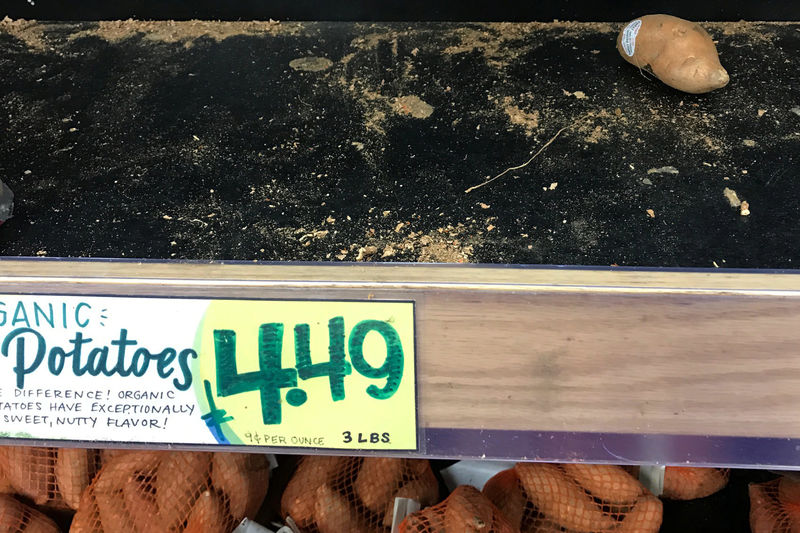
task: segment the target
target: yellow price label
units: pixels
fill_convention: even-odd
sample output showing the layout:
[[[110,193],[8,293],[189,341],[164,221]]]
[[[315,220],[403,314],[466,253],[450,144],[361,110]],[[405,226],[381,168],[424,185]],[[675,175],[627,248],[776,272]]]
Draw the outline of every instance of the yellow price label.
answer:
[[[219,443],[281,447],[380,450],[417,450],[417,423],[415,365],[414,302],[324,301],[257,301],[213,300],[207,308],[196,342],[198,354],[193,370],[195,391],[206,423]]]

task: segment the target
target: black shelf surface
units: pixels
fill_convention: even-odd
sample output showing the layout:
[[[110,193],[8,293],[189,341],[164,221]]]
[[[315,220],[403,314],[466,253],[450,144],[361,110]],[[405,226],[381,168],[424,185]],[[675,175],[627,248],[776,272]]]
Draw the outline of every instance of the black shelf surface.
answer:
[[[708,25],[733,80],[726,89],[700,96],[678,93],[623,62],[615,49],[616,24],[290,23],[41,23],[7,20],[0,28],[0,103],[0,177],[17,192],[16,216],[0,228],[1,255],[236,260],[368,260],[687,267],[796,268],[799,227],[800,82],[795,62],[800,50],[800,25],[791,23],[724,23]],[[526,160],[562,127],[568,128],[531,164],[468,194],[465,189]],[[749,203],[752,214],[743,218],[724,196],[726,186]],[[324,60],[294,62],[310,55]]]

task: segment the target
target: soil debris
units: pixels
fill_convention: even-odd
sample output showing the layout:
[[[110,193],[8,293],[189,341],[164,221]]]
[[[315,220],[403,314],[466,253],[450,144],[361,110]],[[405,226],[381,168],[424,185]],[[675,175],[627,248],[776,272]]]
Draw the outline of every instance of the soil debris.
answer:
[[[294,70],[310,72],[320,72],[326,70],[332,66],[333,62],[329,59],[322,57],[308,56],[294,59],[289,62],[289,66]]]
[[[88,37],[97,37],[110,42],[120,41],[141,35],[143,39],[168,43],[181,43],[189,49],[198,38],[208,38],[218,42],[234,36],[247,35],[296,35],[302,33],[304,27],[298,23],[280,23],[276,21],[213,21],[199,20],[177,21],[141,21],[130,19],[114,21],[99,21],[96,27],[76,32],[70,35],[70,40]]]
[[[679,174],[679,170],[673,166],[665,166],[657,168],[652,168],[647,171],[647,175],[654,174],[670,174],[675,175]]]
[[[743,204],[738,197],[737,193],[733,190],[727,187],[723,191],[724,196],[728,201],[730,206],[736,208]]]
[[[527,136],[531,136],[538,127],[539,126],[540,114],[538,110],[534,110],[530,112],[524,111],[517,106],[512,104],[512,98],[507,96],[503,98],[503,109],[508,116],[511,123],[523,128]]]
[[[749,216],[750,214],[749,203],[746,201],[742,201],[740,208],[740,215],[743,216]]]
[[[29,48],[43,52],[47,48],[44,36],[45,25],[34,20],[18,19],[14,20],[6,16],[0,22],[0,32],[7,33],[24,42]]]
[[[414,118],[425,119],[432,115],[434,108],[416,95],[409,95],[396,98],[393,101],[392,108],[397,114],[404,115],[409,115]]]

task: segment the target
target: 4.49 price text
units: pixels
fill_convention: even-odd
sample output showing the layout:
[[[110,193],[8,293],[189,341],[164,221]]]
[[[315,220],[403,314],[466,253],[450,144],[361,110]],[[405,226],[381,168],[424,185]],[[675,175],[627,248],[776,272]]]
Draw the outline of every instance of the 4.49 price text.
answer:
[[[385,321],[375,320],[363,320],[357,323],[346,338],[344,318],[340,316],[328,320],[329,345],[328,349],[329,361],[312,363],[310,345],[310,325],[298,323],[294,328],[295,368],[282,368],[281,357],[283,349],[284,323],[266,323],[259,326],[257,355],[259,370],[240,374],[237,369],[236,352],[236,332],[225,329],[213,330],[216,365],[216,387],[218,396],[225,397],[252,391],[259,391],[263,423],[269,425],[280,424],[282,420],[282,398],[281,389],[289,388],[285,395],[285,402],[292,406],[300,406],[308,400],[307,392],[298,387],[298,380],[308,380],[320,377],[327,377],[332,400],[336,402],[346,399],[344,377],[350,375],[353,369],[366,378],[386,381],[380,386],[371,383],[365,390],[372,399],[385,400],[392,397],[398,389],[403,378],[404,360],[403,346],[399,335],[392,325]],[[371,365],[366,359],[364,353],[364,340],[371,331],[381,335],[386,345],[386,354],[383,364],[377,367]],[[345,340],[350,361],[345,352]]]

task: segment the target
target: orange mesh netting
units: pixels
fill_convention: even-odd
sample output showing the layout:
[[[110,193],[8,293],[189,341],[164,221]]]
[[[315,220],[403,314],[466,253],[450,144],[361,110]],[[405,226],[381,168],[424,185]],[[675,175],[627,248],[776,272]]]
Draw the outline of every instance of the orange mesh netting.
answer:
[[[676,467],[668,466],[665,470],[663,491],[661,496],[668,499],[683,500],[688,500],[706,497],[715,493],[722,489],[727,485],[729,477],[729,469],[688,467]]]
[[[20,502],[11,496],[4,494],[0,496],[0,530],[4,533],[59,533],[59,529],[51,519],[38,511]]]
[[[642,533],[657,532],[662,524],[662,502],[647,491],[641,483],[621,467],[609,465],[518,463],[514,468],[500,472],[488,481],[482,491],[500,510],[508,519],[513,527],[523,533],[539,533],[560,532],[564,530],[588,533],[609,531]]]
[[[783,477],[768,482],[757,484],[750,484],[749,488],[750,502],[750,525],[753,533],[792,533],[800,531],[800,483],[789,478]]]
[[[406,517],[399,527],[399,533],[469,533],[473,532],[490,533],[514,533],[518,531],[489,499],[472,486],[463,485],[456,488],[447,499],[438,505],[423,509]]]
[[[201,533],[225,532],[233,530],[244,517],[253,517],[260,507],[267,492],[269,479],[269,463],[266,456],[257,454],[194,452],[132,451],[104,455],[109,458],[82,497],[70,531],[76,533],[139,532],[143,533],[172,532]]]
[[[296,470],[283,494],[281,502],[281,512],[284,518],[291,517],[303,533],[336,533],[349,532],[356,533],[389,532],[392,524],[394,501],[396,497],[410,498],[419,501],[424,507],[438,502],[438,482],[427,460],[421,460],[375,457],[305,456],[299,462]]]
[[[58,509],[77,508],[83,491],[89,484],[99,467],[99,453],[95,450],[72,448],[57,448],[9,446],[0,448],[0,470],[2,474],[0,485],[0,492],[18,494],[31,500],[38,505]]]

